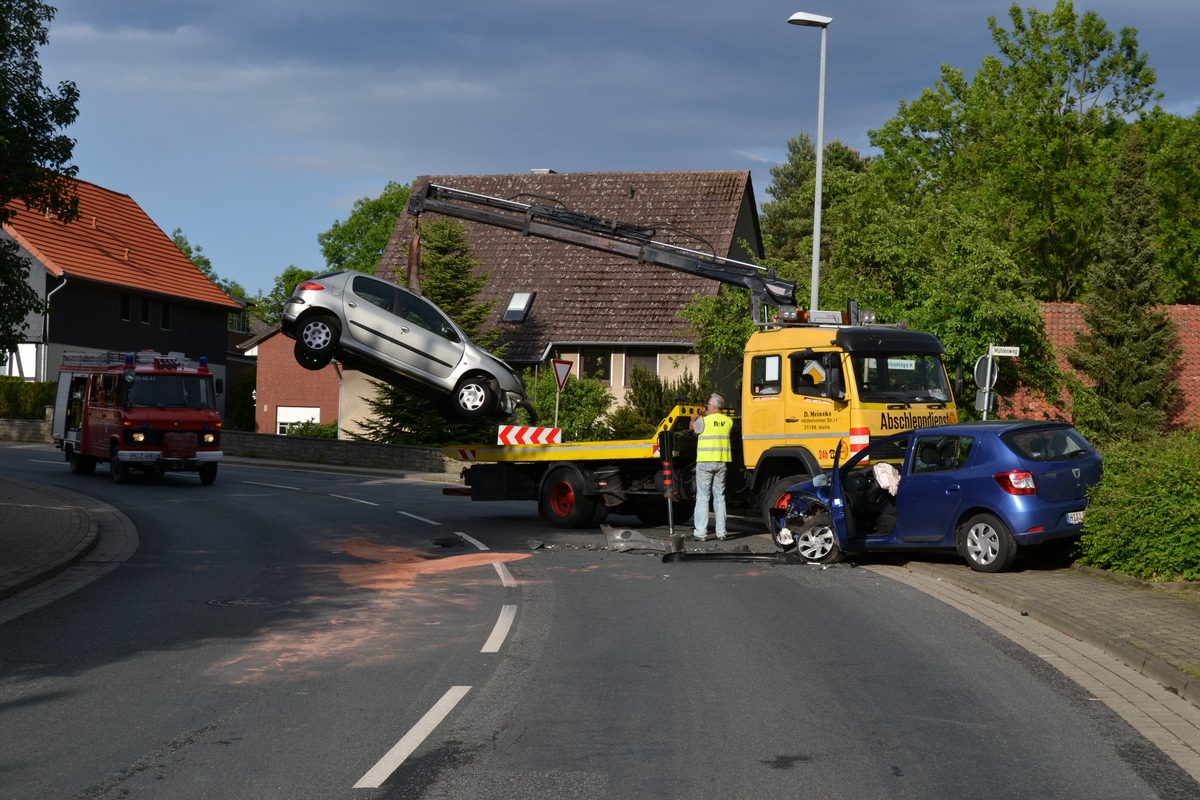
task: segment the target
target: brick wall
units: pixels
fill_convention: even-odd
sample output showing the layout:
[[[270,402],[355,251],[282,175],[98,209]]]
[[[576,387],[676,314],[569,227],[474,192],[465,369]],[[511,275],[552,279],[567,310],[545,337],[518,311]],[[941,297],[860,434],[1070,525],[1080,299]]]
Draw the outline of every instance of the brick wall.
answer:
[[[439,450],[433,448],[352,441],[224,431],[222,435],[222,449],[225,455],[316,464],[375,468],[417,472],[445,472],[451,468],[448,461]]]
[[[277,332],[259,342],[257,348],[256,399],[255,419],[256,431],[263,434],[276,434],[277,409],[281,406],[320,407],[320,423],[327,424],[338,420],[339,398],[339,380],[333,365],[318,371],[308,370],[298,364],[293,355],[294,341]]]
[[[391,445],[364,442],[222,431],[222,449],[225,456],[254,458],[325,465],[388,469],[411,472],[457,472],[462,466],[448,460],[437,448]],[[28,443],[51,443],[50,423],[46,421],[0,419],[0,441]]]

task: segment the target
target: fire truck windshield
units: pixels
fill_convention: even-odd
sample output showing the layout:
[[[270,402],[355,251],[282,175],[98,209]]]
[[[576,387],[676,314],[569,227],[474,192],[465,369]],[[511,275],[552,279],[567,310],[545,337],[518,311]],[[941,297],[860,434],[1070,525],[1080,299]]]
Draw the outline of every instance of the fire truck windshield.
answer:
[[[215,397],[211,376],[171,374],[146,374],[126,373],[124,405],[128,407],[139,406],[147,407],[211,409],[215,408]]]
[[[950,399],[951,394],[941,359],[937,354],[855,354],[852,358],[860,400],[864,402],[943,403]]]

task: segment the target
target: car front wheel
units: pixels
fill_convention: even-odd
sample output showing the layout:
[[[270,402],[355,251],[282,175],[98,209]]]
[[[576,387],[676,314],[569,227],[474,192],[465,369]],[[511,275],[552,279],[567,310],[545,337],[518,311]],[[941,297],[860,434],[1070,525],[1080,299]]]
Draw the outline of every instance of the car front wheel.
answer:
[[[769,488],[761,497],[761,508],[763,518],[768,530],[774,532],[774,523],[771,512],[774,509],[786,509],[789,497],[787,491],[792,486],[807,480],[809,476],[801,474],[797,474],[784,477],[771,484]]]
[[[817,514],[800,530],[795,532],[797,554],[806,561],[811,563],[832,564],[841,561],[842,554],[832,527],[830,515],[826,514]]]
[[[967,521],[963,527],[962,550],[968,564],[973,570],[986,573],[995,573],[1007,570],[1016,558],[1017,548],[1015,540],[1003,522],[993,515],[985,513],[976,515]]]
[[[497,399],[495,391],[488,379],[476,376],[463,379],[456,388],[454,394],[454,409],[457,415],[464,419],[476,419],[491,413],[495,408]]]

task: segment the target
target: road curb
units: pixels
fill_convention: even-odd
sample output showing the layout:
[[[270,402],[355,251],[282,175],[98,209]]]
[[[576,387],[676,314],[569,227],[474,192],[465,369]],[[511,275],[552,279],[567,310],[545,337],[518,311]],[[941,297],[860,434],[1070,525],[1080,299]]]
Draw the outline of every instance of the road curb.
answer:
[[[64,527],[78,526],[83,532],[68,550],[51,552],[25,566],[24,570],[0,583],[0,600],[11,597],[63,572],[84,559],[96,546],[99,540],[100,523],[96,516],[78,502],[78,494],[14,479],[6,479],[11,483],[19,485],[26,491],[44,497],[50,495],[63,506]]]

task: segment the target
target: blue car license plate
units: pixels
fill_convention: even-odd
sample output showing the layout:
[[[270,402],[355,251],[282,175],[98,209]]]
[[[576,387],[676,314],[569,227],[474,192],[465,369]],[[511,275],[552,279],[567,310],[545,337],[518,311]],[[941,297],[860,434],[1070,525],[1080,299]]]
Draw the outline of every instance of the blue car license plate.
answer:
[[[1084,515],[1084,511],[1067,512],[1067,517],[1068,523],[1073,525],[1082,523]]]

